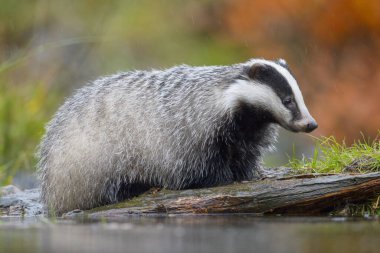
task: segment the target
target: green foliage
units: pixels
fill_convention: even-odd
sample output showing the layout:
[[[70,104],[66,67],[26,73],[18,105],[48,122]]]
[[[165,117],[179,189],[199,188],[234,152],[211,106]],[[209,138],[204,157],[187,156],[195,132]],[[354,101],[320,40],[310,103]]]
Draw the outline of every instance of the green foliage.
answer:
[[[35,162],[34,155],[38,143],[44,131],[44,125],[48,120],[52,113],[56,108],[58,103],[61,99],[57,92],[49,90],[46,86],[41,83],[36,82],[20,86],[13,84],[11,80],[3,78],[0,71],[0,185],[10,183],[14,174],[19,170],[30,170],[34,169]]]
[[[316,138],[316,145],[314,151],[313,157],[309,158],[303,157],[301,160],[296,158],[293,151],[293,155],[290,159],[288,166],[294,168],[297,173],[340,173],[354,169],[358,172],[380,171],[380,140],[378,137],[372,140],[367,139],[363,136],[362,140],[356,141],[351,146],[347,146],[344,142],[340,143],[332,136],[328,137]]]

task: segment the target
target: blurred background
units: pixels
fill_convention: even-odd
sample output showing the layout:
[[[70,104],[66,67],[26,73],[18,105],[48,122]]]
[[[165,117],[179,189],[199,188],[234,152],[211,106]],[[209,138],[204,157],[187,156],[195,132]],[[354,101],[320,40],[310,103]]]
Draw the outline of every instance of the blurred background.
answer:
[[[107,1],[91,0],[74,1],[70,0],[0,0],[0,184],[13,183],[24,188],[35,186],[35,179],[29,175],[35,171],[34,153],[44,130],[44,126],[58,107],[73,90],[100,76],[131,69],[150,68],[163,68],[182,63],[194,65],[219,65],[243,62],[250,58],[286,59],[298,81],[310,111],[320,125],[314,136],[333,136],[349,144],[363,136],[375,138],[380,125],[379,107],[380,103],[380,3],[376,0],[277,0],[269,1],[235,0],[111,0]],[[277,152],[266,156],[266,164],[270,166],[285,165],[289,155],[308,156],[313,152],[313,138],[308,135],[298,135],[282,132]]]

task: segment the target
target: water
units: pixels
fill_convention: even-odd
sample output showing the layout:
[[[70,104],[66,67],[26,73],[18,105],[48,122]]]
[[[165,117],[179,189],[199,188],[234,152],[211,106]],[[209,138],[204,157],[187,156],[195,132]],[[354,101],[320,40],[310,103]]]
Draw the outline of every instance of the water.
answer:
[[[160,252],[164,253],[191,252],[213,252],[217,253],[228,252],[287,252],[291,253],[320,252],[326,253],[333,252],[357,253],[362,252],[380,252],[380,220],[354,220],[342,218],[306,218],[260,217],[249,215],[236,215],[222,216],[213,216],[152,217],[132,217],[119,220],[113,220],[93,222],[58,220],[52,221],[42,218],[29,218],[25,219],[15,218],[0,219],[0,253],[27,252],[126,252]]]

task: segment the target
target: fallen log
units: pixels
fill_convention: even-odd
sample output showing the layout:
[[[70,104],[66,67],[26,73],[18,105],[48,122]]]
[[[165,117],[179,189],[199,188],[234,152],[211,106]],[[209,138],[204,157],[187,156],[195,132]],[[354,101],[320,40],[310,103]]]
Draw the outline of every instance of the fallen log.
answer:
[[[259,181],[245,182],[210,188],[175,191],[171,190],[153,190],[137,197],[117,204],[101,207],[85,212],[90,218],[107,217],[122,217],[132,215],[162,215],[240,213],[267,214],[308,215],[319,215],[343,208],[346,204],[362,202],[380,194],[380,172],[364,174],[339,174],[333,175],[313,174],[294,176],[276,176]]]

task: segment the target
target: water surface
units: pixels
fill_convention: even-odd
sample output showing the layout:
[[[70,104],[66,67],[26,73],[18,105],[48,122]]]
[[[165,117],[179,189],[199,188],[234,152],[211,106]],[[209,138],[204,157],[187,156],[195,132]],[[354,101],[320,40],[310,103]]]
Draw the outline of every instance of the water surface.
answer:
[[[362,252],[380,252],[380,221],[375,219],[369,220],[354,220],[342,218],[309,218],[260,217],[249,215],[231,215],[221,216],[212,216],[153,217],[131,217],[120,220],[114,220],[91,222],[60,220],[53,221],[42,218],[29,218],[25,219],[5,218],[0,220],[0,253],[27,252],[103,252],[159,252],[166,253],[189,252],[287,252],[291,253],[318,252],[328,253],[333,252],[357,253]]]

